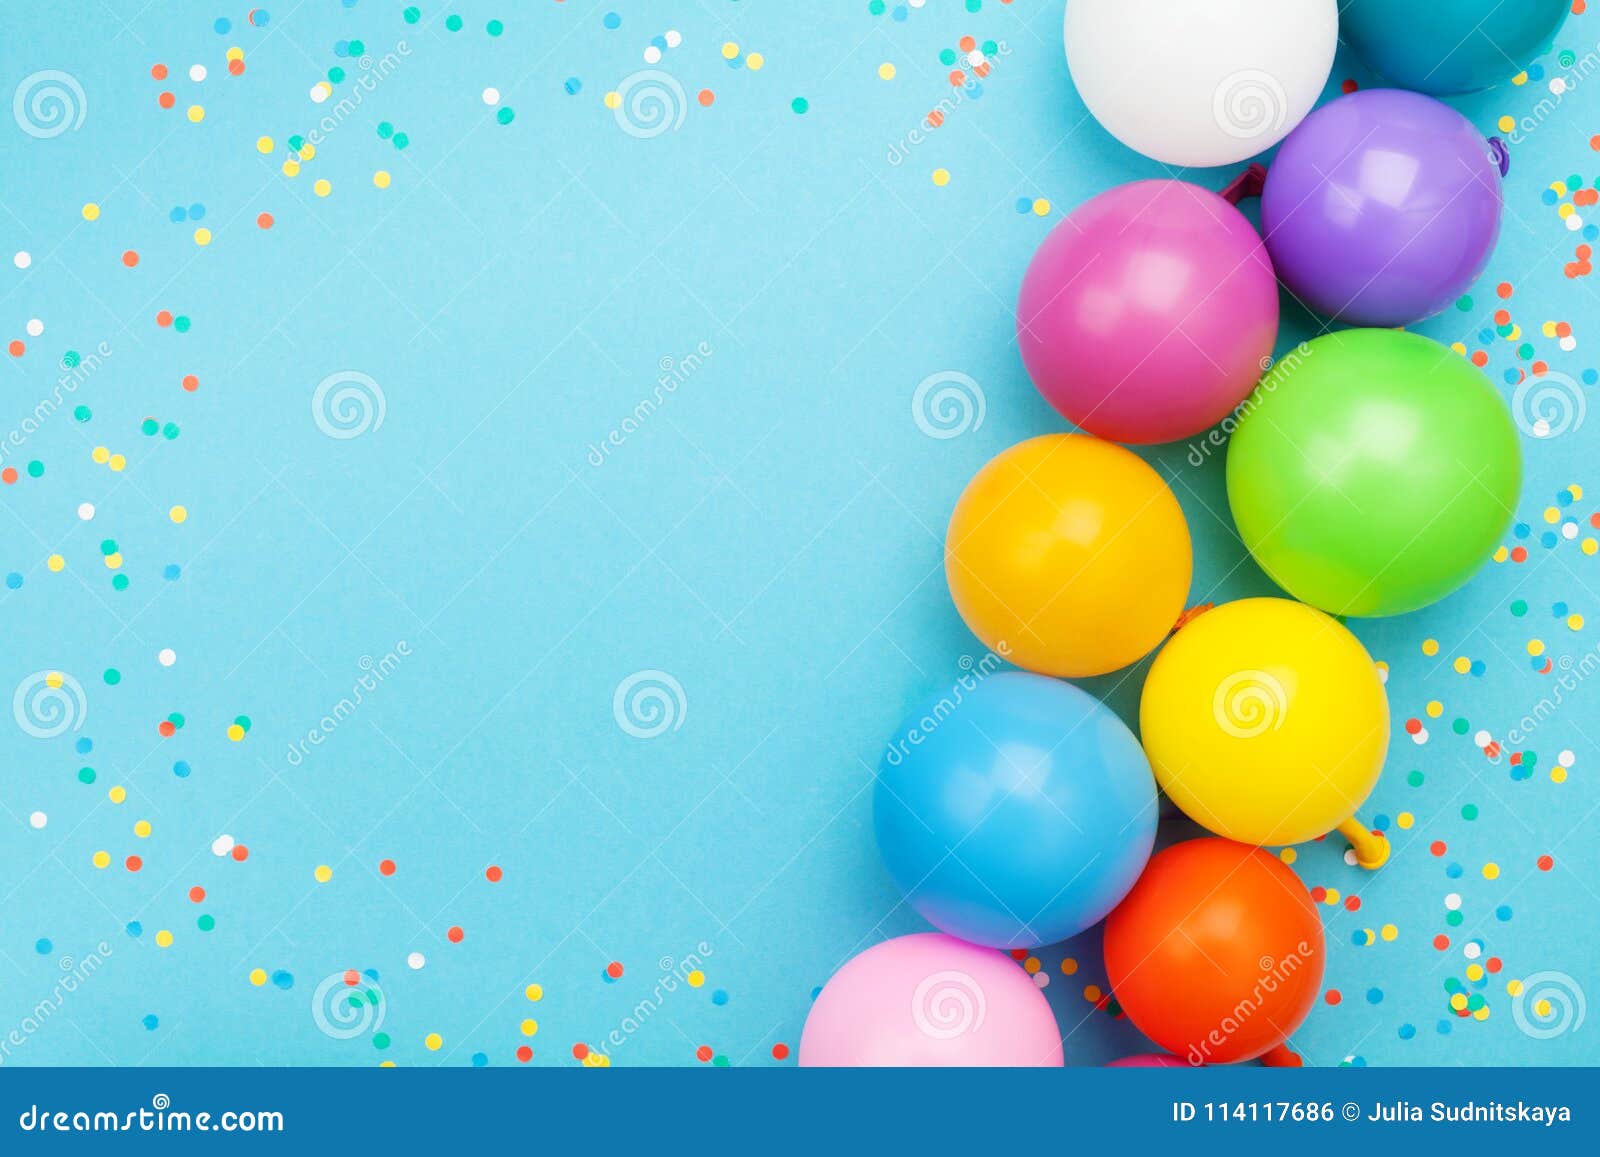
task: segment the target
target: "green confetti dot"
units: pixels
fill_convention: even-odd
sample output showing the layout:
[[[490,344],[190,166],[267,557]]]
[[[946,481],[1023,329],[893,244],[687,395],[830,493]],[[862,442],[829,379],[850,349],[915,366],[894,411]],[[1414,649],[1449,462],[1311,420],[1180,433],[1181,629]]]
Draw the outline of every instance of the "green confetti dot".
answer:
[[[187,333],[191,327],[191,319],[186,315],[179,315],[173,319],[173,326],[176,331],[180,333]]]
[[[957,57],[955,51],[947,47],[939,52],[939,60],[942,65],[947,67],[955,65]]]
[[[869,14],[876,16],[883,14],[886,9],[886,5],[885,0],[870,0],[868,7]]]
[[[1459,735],[1464,735],[1468,730],[1470,725],[1467,719],[1458,716],[1452,723],[1452,730]]]
[[[463,26],[463,20],[461,16],[457,14],[452,14],[446,18],[445,27],[452,32],[460,31]]]
[[[791,103],[791,107],[794,113],[802,115],[808,111],[809,107],[809,101],[803,97],[795,97]]]
[[[987,56],[993,56],[997,54],[999,50],[999,44],[995,41],[991,39],[982,43],[982,52]]]
[[[1538,759],[1536,752],[1530,750],[1522,752],[1522,765],[1526,768],[1531,769],[1537,765]]]
[[[120,683],[122,676],[120,671],[115,668],[107,668],[103,675],[104,680],[107,685],[115,686]]]
[[[1468,803],[1461,808],[1461,814],[1463,818],[1468,821],[1473,821],[1479,816],[1479,809],[1477,805]]]
[[[504,27],[503,22],[497,19],[493,19],[487,23],[486,28],[488,35],[492,37],[498,37],[504,32]]]
[[[162,435],[167,440],[174,440],[180,435],[180,427],[176,423],[168,422],[162,428]]]
[[[174,712],[168,716],[168,721],[173,723],[175,727],[181,729],[185,724],[186,720],[183,714]]]
[[[726,1055],[719,1054],[713,1057],[712,1063],[714,1067],[730,1067],[730,1061]]]
[[[252,724],[250,718],[244,715],[240,715],[235,718],[234,723],[242,728],[247,733],[250,729]]]
[[[503,107],[497,111],[496,116],[497,121],[502,125],[508,125],[514,120],[514,110],[509,107]]]
[[[86,422],[90,420],[92,416],[92,410],[86,405],[79,404],[74,410],[74,418],[80,422]]]
[[[398,150],[403,150],[409,145],[409,138],[407,134],[403,132],[395,133],[393,140],[394,147]]]
[[[30,477],[37,478],[41,477],[44,472],[44,466],[42,462],[37,460],[33,460],[28,463],[27,470]]]
[[[301,151],[305,143],[304,137],[298,134],[290,135],[287,142],[291,150],[297,153]]]
[[[407,24],[417,24],[421,17],[421,13],[420,9],[414,6],[409,6],[403,12],[403,18]]]
[[[372,1041],[373,1045],[376,1049],[383,1050],[388,1048],[391,1042],[388,1033],[378,1032],[373,1035]],[[451,18],[459,21],[459,18]]]
[[[1510,604],[1510,610],[1513,616],[1518,617],[1524,616],[1527,612],[1528,606],[1525,600],[1517,599]]]
[[[62,355],[61,362],[62,366],[69,369],[77,367],[81,362],[81,356],[78,351],[69,349]]]
[[[982,0],[966,0],[966,10],[970,13],[976,13],[980,11],[982,7]]]
[[[394,134],[394,127],[390,122],[382,121],[377,126],[377,133],[380,138],[387,140]]]
[[[365,54],[365,47],[364,42],[358,39],[353,39],[348,42],[347,50],[349,57],[359,57]]]
[[[1419,770],[1411,770],[1407,776],[1407,782],[1410,787],[1420,787],[1424,782],[1424,774]]]
[[[101,541],[100,548],[104,556],[108,556],[117,552],[118,546],[116,541],[110,538]]]
[[[345,70],[337,66],[329,68],[327,78],[330,83],[336,85],[342,83],[346,76]]]
[[[158,422],[153,418],[145,418],[141,424],[141,432],[147,436],[151,436],[157,433],[160,427]]]
[[[86,785],[95,782],[96,776],[96,771],[92,767],[84,766],[79,769],[77,776],[79,782]]]
[[[1473,307],[1473,299],[1470,294],[1463,294],[1455,303],[1457,309],[1462,312],[1469,312]]]
[[[1449,926],[1459,926],[1464,920],[1463,914],[1458,910],[1447,912],[1446,921]]]
[[[112,583],[113,589],[120,592],[126,590],[130,584],[129,578],[123,574],[119,574],[113,577]]]
[[[208,914],[203,914],[197,920],[197,926],[200,931],[207,932],[212,931],[215,926],[215,918]]]

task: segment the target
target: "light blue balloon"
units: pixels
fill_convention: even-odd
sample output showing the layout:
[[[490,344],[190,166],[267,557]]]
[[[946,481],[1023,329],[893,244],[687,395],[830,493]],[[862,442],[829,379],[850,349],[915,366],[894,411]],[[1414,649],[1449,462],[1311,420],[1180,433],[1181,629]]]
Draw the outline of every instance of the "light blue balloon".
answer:
[[[1571,5],[1569,0],[1370,0],[1340,0],[1340,35],[1374,70],[1395,85],[1434,95],[1471,92],[1507,81],[1549,48]]]
[[[1130,890],[1151,854],[1158,813],[1154,778],[1143,750],[1129,729],[1099,701],[1071,684],[1035,674],[1004,671],[930,699],[905,721],[880,762],[873,807],[877,844],[890,873],[914,909],[943,932],[980,945],[1001,948],[1033,947],[1066,939],[1101,920]]]

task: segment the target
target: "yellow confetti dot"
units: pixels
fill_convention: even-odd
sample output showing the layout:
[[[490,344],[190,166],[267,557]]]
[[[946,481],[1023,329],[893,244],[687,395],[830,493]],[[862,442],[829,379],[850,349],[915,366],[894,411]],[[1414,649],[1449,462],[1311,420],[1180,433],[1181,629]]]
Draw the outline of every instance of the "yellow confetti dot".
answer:
[[[124,802],[126,798],[126,789],[119,785],[111,787],[107,793],[109,801],[115,804],[120,804]]]
[[[1440,648],[1437,640],[1432,638],[1427,638],[1421,645],[1422,653],[1426,656],[1433,656],[1437,654]]]
[[[65,565],[65,561],[62,555],[58,554],[51,554],[47,560],[47,566],[50,571],[58,573],[64,569]]]
[[[102,850],[94,853],[92,857],[93,866],[98,869],[104,869],[108,867],[110,863],[110,856],[108,852]]]
[[[314,870],[314,877],[318,883],[327,883],[332,879],[333,872],[330,866],[326,865],[318,865]]]
[[[1536,657],[1543,654],[1545,649],[1545,645],[1542,640],[1536,639],[1531,639],[1527,645],[1527,653],[1531,656]]]
[[[1505,132],[1509,132],[1514,129],[1516,123],[1513,117],[1506,115],[1502,115],[1497,122],[1500,131]]]
[[[1509,550],[1503,545],[1496,549],[1492,557],[1496,563],[1502,563],[1506,561],[1509,556]]]
[[[1566,782],[1567,776],[1567,770],[1559,766],[1551,768],[1550,775],[1551,781],[1558,784]]]
[[[1508,995],[1515,997],[1521,994],[1523,990],[1522,982],[1518,979],[1512,979],[1506,983],[1506,991]]]
[[[228,61],[241,60],[245,57],[242,48],[235,46],[229,48],[226,52],[225,57]]]
[[[735,59],[739,54],[739,48],[736,43],[731,41],[724,43],[721,47],[721,52],[724,58],[730,60]]]
[[[397,1068],[396,1062],[389,1060],[380,1061],[379,1067],[384,1068]]]
[[[1582,614],[1571,614],[1567,620],[1567,626],[1574,631],[1578,631],[1582,629],[1584,625],[1584,620]]]
[[[746,67],[753,71],[760,71],[764,64],[764,55],[758,52],[753,52],[748,54],[746,61]]]
[[[1387,942],[1392,942],[1398,937],[1398,929],[1393,923],[1383,925],[1380,930],[1380,934],[1383,940]]]
[[[1559,509],[1555,507],[1548,507],[1543,512],[1544,521],[1548,524],[1554,524],[1559,521],[1560,515]]]
[[[1568,487],[1568,490],[1574,500],[1581,500],[1582,496],[1582,487],[1576,483]]]
[[[1065,957],[1061,963],[1061,970],[1064,975],[1071,976],[1077,972],[1079,965],[1075,958],[1069,957]]]
[[[1286,864],[1292,864],[1296,862],[1298,854],[1295,848],[1282,848],[1278,854],[1281,861]]]
[[[1370,929],[1363,929],[1361,933],[1365,936],[1364,944],[1369,946],[1376,941],[1375,933]]]
[[[97,446],[92,451],[91,457],[94,462],[98,464],[104,464],[109,461],[110,453],[106,447],[102,446]]]
[[[1556,322],[1547,320],[1541,327],[1542,334],[1547,338],[1554,338],[1556,335]]]
[[[107,464],[113,472],[120,472],[126,467],[126,460],[123,454],[117,453],[111,455]]]
[[[314,146],[307,142],[299,151],[298,157],[302,161],[309,161],[315,157],[316,153]]]
[[[541,1000],[543,995],[542,986],[535,983],[527,986],[525,990],[525,995],[528,1000],[536,1002]]]
[[[705,979],[705,975],[703,971],[699,970],[694,970],[687,975],[686,979],[690,987],[697,988],[703,986]]]
[[[229,725],[226,732],[228,739],[234,742],[241,742],[245,734],[244,728],[240,725],[236,723]]]
[[[187,111],[187,116],[190,122],[195,123],[199,123],[204,119],[205,113],[203,106],[197,105],[191,105]]]
[[[538,1024],[536,1020],[529,1018],[522,1021],[520,1027],[521,1034],[528,1037],[534,1036],[538,1031]]]
[[[886,81],[893,79],[896,74],[896,68],[891,62],[884,62],[879,65],[877,72],[879,78]]]
[[[84,204],[81,211],[83,219],[87,221],[94,221],[98,219],[100,215],[100,206],[96,203],[90,202]]]
[[[158,947],[165,948],[170,946],[173,942],[173,934],[168,930],[163,929],[156,933],[155,941]]]
[[[1086,1001],[1095,1002],[1099,1000],[1102,994],[1101,989],[1096,985],[1091,984],[1086,986],[1083,990],[1083,996]]]
[[[259,987],[264,985],[268,978],[266,971],[260,968],[256,968],[250,972],[248,978],[251,985]]]
[[[1547,999],[1540,999],[1534,1003],[1534,1011],[1540,1019],[1550,1017],[1552,1010],[1551,1002]]]
[[[1471,664],[1469,658],[1465,656],[1458,656],[1453,663],[1453,669],[1460,674],[1465,674],[1469,672]]]
[[[313,190],[316,195],[320,197],[327,197],[331,192],[331,183],[325,178],[316,180],[313,186]]]
[[[605,107],[609,109],[614,110],[620,106],[621,100],[620,94],[615,91],[605,93],[604,100]]]
[[[1558,208],[1558,216],[1564,220],[1573,215],[1576,211],[1575,207],[1570,203],[1563,203]]]
[[[1465,1009],[1468,1002],[1468,998],[1466,994],[1457,992],[1450,997],[1450,1007],[1454,1010],[1459,1012]]]
[[[1449,348],[1459,355],[1466,355],[1466,348],[1464,344],[1458,341],[1459,342],[1452,342]]]
[[[1497,864],[1490,862],[1483,866],[1482,873],[1485,879],[1493,880],[1499,877],[1500,870]]]
[[[1481,980],[1485,974],[1485,970],[1483,966],[1476,963],[1471,963],[1466,970],[1466,976],[1468,980],[1476,982]]]
[[[1442,714],[1443,706],[1440,701],[1435,700],[1428,702],[1425,709],[1429,717],[1436,718]]]
[[[438,1051],[442,1046],[443,1040],[439,1033],[430,1033],[425,1038],[424,1043],[426,1048],[430,1051]]]
[[[289,158],[282,163],[281,170],[284,176],[291,178],[298,177],[300,170],[299,161]]]
[[[1512,78],[1512,85],[1519,86],[1526,84],[1528,77],[1527,71],[1522,71]]]
[[[933,183],[937,186],[942,187],[947,185],[950,180],[950,174],[948,170],[943,168],[935,169],[932,175]]]
[[[1474,1011],[1472,1015],[1475,1020],[1484,1021],[1490,1017],[1491,1009],[1486,1005]]]
[[[148,838],[152,832],[152,827],[149,821],[141,819],[135,823],[134,828],[135,835],[140,838]]]
[[[275,147],[275,143],[272,137],[264,135],[257,139],[256,146],[258,153],[265,155],[271,153]]]
[[[1401,812],[1397,817],[1397,824],[1400,829],[1404,830],[1408,830],[1413,827],[1415,818],[1413,814],[1409,812]]]
[[[380,189],[385,189],[389,187],[392,179],[390,172],[383,170],[379,170],[374,173],[373,178],[373,182],[376,187]]]
[[[1593,556],[1600,547],[1600,542],[1591,536],[1583,540],[1581,544],[1581,549],[1584,554]]]
[[[1325,894],[1325,902],[1329,905],[1336,905],[1340,898],[1340,894],[1336,888],[1327,888]]]
[[[1032,211],[1036,216],[1043,217],[1049,214],[1051,206],[1047,198],[1036,198],[1032,204]]]
[[[123,558],[120,552],[115,552],[104,557],[104,563],[108,569],[120,569],[123,562]]]
[[[172,522],[176,524],[181,524],[186,521],[188,514],[186,507],[182,505],[174,505],[169,511],[169,516]]]
[[[193,236],[194,242],[200,246],[206,246],[211,242],[212,234],[208,228],[200,227],[195,230]]]

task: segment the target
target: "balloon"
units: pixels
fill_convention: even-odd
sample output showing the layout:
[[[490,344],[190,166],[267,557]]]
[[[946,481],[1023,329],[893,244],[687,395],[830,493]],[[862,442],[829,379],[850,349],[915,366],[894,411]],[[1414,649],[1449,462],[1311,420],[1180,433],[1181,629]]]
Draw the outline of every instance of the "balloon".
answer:
[[[1057,1023],[1043,994],[1021,967],[1000,953],[932,932],[903,936],[873,946],[847,962],[823,987],[807,1017],[799,1047],[799,1064],[804,1067],[875,1066],[1062,1066],[1063,1055]]]
[[[1466,93],[1507,81],[1548,49],[1572,4],[1572,0],[1452,0],[1424,4],[1413,0],[1342,0],[1341,35],[1368,64],[1394,84],[1432,94]]]
[[[1248,394],[1270,359],[1278,325],[1278,295],[1273,269],[1259,236],[1240,212],[1221,196],[1183,181],[1149,180],[1118,186],[1082,204],[1052,230],[1035,253],[1022,284],[1017,313],[1018,338],[1024,363],[1039,392],[1064,416],[1089,433],[1117,442],[1158,443],[1189,437],[1224,419]]]
[[[1191,578],[1192,548],[1182,511],[1165,481],[1143,460],[1121,447],[1081,435],[1046,435],[1017,444],[995,456],[972,478],[956,504],[946,537],[946,577],[955,606],[969,627],[986,645],[1016,665],[1045,674],[1076,677],[1107,673],[1132,663],[1155,647],[1181,614]]]
[[[1179,843],[1155,855],[1129,897],[1107,918],[1103,955],[1113,996],[1137,1028],[1158,1045],[1194,1065],[1238,1062],[1261,1056],[1268,1063],[1298,1063],[1282,1044],[1304,1019],[1319,993],[1324,965],[1324,935],[1316,908],[1299,877],[1270,853],[1226,840],[1208,838]]]
[[[1105,129],[1130,148],[1172,166],[1204,167],[1234,163],[1276,145],[1306,114],[1320,96],[1332,65],[1338,34],[1337,0],[1232,0],[1225,4],[1187,0],[1068,0],[1064,28],[1066,56],[1074,84],[1085,105]]]
[[[930,699],[910,715],[880,761],[874,800],[874,823],[878,846],[890,873],[915,911],[944,932],[988,947],[1031,947],[1066,939],[1099,921],[1132,887],[1153,846],[1157,814],[1154,782],[1144,753],[1126,725],[1092,696],[1065,682],[1020,672],[998,672]]]
[[[1133,1055],[1108,1062],[1104,1067],[1129,1068],[1187,1068],[1191,1066],[1179,1058],[1163,1053],[1148,1053]]]
[[[1246,404],[1228,448],[1226,475],[1230,506],[1243,542],[1268,575],[1295,597],[1336,615],[1383,616],[1408,612],[1432,604],[1462,586],[1488,557],[1511,520],[1520,489],[1521,463],[1517,434],[1508,410],[1486,377],[1452,351],[1416,334],[1387,330],[1347,330],[1317,338],[1278,362]]]
[[[1284,845],[1315,839],[1338,827],[1351,838],[1363,867],[1378,867],[1387,857],[1388,843],[1349,819],[1377,783],[1387,747],[1390,714],[1376,664],[1353,634],[1329,616],[1302,604],[1275,598],[1253,598],[1221,605],[1188,620],[1157,656],[1143,688],[1140,715],[1141,737],[1159,785],[1186,815],[1218,834],[1247,844]]]
[[[1461,113],[1427,96],[1388,88],[1350,93],[1317,109],[1288,135],[1268,170],[1260,210],[1273,266],[1289,291],[1313,310],[1355,325],[1404,326],[1442,310],[1471,286],[1486,266],[1499,230],[1502,208],[1501,171],[1490,145]]]

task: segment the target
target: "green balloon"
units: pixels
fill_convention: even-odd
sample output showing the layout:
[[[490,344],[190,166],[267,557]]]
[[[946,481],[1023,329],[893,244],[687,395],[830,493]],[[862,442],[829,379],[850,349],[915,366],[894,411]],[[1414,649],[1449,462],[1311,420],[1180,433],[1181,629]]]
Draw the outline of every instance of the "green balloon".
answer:
[[[1330,613],[1358,616],[1391,616],[1428,606],[1461,587],[1488,558],[1513,517],[1521,482],[1520,446],[1510,412],[1487,378],[1454,352],[1420,335],[1385,329],[1354,329],[1319,337],[1281,358],[1247,401],[1227,452],[1226,478],[1230,506],[1244,544],[1267,574],[1294,597]]]

